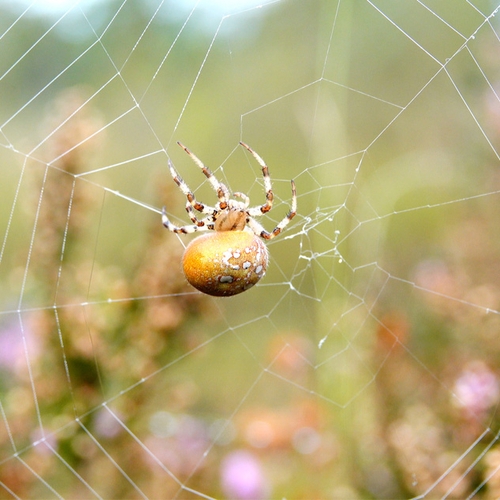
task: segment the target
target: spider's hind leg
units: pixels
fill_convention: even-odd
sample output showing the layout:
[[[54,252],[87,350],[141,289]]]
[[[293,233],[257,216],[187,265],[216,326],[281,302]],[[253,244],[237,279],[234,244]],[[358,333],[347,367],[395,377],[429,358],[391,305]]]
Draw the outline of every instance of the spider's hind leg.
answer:
[[[211,207],[204,207],[212,211],[203,213],[210,213],[210,215],[201,220],[197,218],[192,205],[191,205],[189,201],[186,204],[186,210],[191,220],[197,227],[201,228],[204,226],[208,225],[207,229],[214,229],[214,218],[215,210]]]
[[[211,216],[205,218],[200,221],[196,218],[196,225],[182,226],[177,226],[172,223],[168,218],[165,207],[163,207],[162,214],[162,222],[165,228],[172,232],[177,233],[188,234],[200,231],[213,230],[214,226]]]

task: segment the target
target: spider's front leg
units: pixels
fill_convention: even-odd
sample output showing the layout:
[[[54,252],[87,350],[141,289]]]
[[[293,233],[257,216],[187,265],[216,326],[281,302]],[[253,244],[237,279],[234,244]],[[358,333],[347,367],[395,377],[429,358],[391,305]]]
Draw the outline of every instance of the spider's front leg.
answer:
[[[259,222],[252,218],[252,214],[251,210],[246,212],[250,215],[248,222],[248,224],[254,233],[259,236],[265,239],[272,239],[280,234],[289,223],[295,216],[297,211],[297,202],[296,189],[294,181],[292,179],[291,183],[292,193],[292,204],[291,209],[288,213],[277,225],[272,232],[268,232]]]
[[[264,161],[251,147],[244,143],[240,141],[240,145],[247,149],[257,161],[261,167],[264,181],[264,185],[266,193],[266,202],[258,208],[262,214],[269,212],[272,208],[274,197],[272,189],[272,185],[268,167]]]
[[[197,200],[187,184],[186,183],[175,169],[172,162],[169,159],[168,162],[170,173],[174,181],[184,194],[187,198],[188,202],[193,208],[202,213],[209,214],[213,212],[213,208],[205,205]]]
[[[207,178],[213,188],[217,194],[219,200],[220,208],[222,209],[226,209],[228,205],[229,196],[229,191],[225,185],[217,180],[217,179],[208,167],[206,167],[202,161],[195,155],[185,146],[180,142],[176,143],[187,153],[197,166],[201,169],[203,173]]]

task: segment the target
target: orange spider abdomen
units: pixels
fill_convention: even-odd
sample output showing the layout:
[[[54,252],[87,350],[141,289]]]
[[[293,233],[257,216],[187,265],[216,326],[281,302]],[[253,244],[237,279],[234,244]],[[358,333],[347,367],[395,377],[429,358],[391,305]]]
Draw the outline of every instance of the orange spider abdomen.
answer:
[[[185,275],[189,283],[200,291],[213,296],[230,296],[238,294],[250,288],[258,282],[265,274],[268,262],[268,252],[264,243],[254,234],[244,230],[240,231],[218,231],[202,235],[193,240],[186,248],[183,258],[183,267]]]

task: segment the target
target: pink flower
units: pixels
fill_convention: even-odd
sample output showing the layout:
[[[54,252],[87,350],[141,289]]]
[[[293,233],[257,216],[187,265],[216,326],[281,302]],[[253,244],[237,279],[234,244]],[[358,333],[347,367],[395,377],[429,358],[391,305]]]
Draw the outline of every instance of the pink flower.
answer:
[[[237,500],[257,500],[267,498],[269,491],[268,485],[264,476],[261,464],[257,457],[251,453],[243,450],[240,450],[232,452],[226,456],[221,465],[221,484],[225,495],[229,498]]]

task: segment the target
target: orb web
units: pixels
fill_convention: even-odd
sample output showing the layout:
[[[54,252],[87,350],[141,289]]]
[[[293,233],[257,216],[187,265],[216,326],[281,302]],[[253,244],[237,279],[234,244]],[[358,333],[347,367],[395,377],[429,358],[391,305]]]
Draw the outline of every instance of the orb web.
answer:
[[[489,1],[412,2],[358,1],[181,2],[145,0],[138,2],[0,2],[0,157],[2,165],[0,235],[0,485],[2,498],[494,498],[500,494],[500,452],[498,446],[500,280],[498,226],[500,128],[498,3]],[[200,201],[213,206],[217,200],[211,184],[176,145],[178,140],[195,152],[230,190],[260,204],[266,189],[260,168],[238,144],[244,140],[266,160],[273,183],[274,209],[258,219],[266,229],[275,227],[289,210],[291,178],[297,186],[298,213],[281,235],[266,243],[271,257],[265,277],[249,290],[230,298],[211,298],[190,287],[181,271],[182,254],[194,235],[172,234],[161,225],[161,207],[176,226],[189,223],[184,197],[169,175],[169,158]]]

